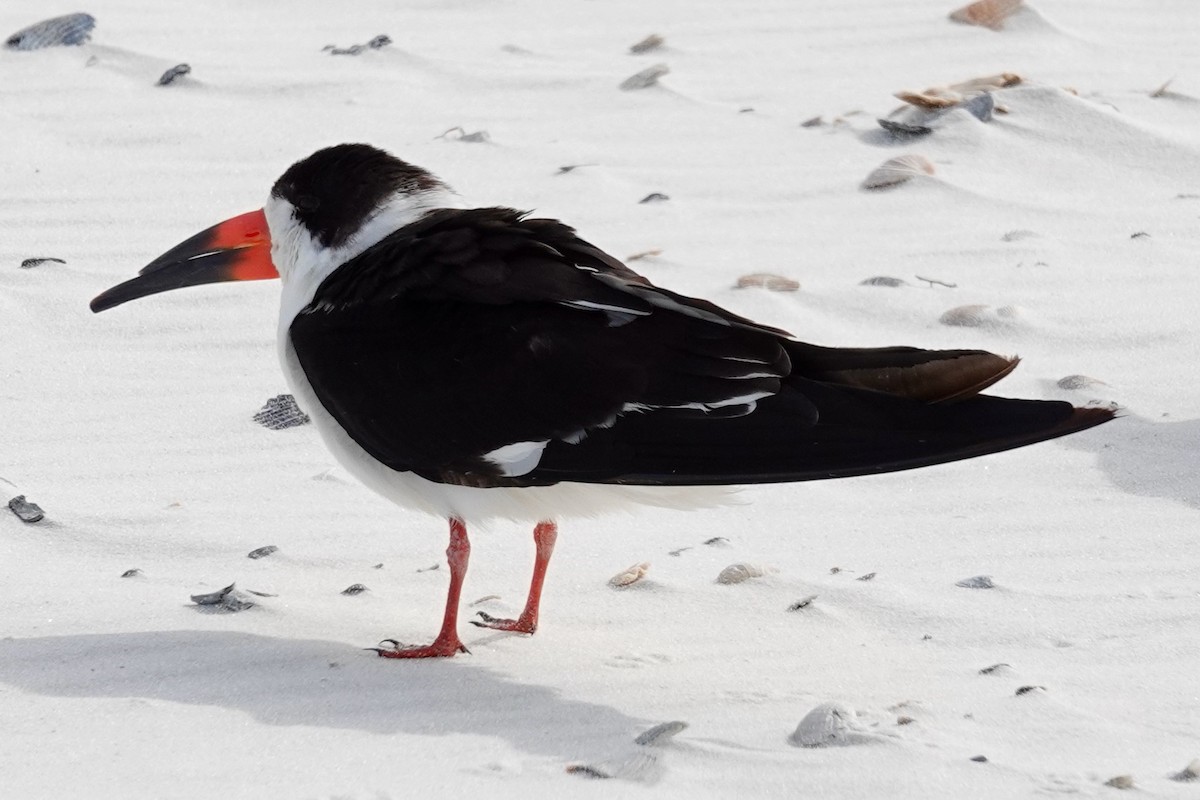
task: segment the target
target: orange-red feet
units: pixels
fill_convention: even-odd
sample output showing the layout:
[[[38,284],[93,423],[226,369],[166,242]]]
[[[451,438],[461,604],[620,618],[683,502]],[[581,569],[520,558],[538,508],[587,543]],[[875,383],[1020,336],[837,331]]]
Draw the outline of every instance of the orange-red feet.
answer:
[[[540,597],[548,564],[553,552],[557,536],[557,528],[555,522],[543,521],[537,525],[534,531],[534,539],[536,547],[536,560],[527,601],[524,610],[516,620],[496,618],[481,611],[477,613],[481,620],[470,620],[471,624],[484,628],[528,634],[532,634],[537,630],[540,605]]]
[[[469,652],[457,636],[457,618],[462,586],[469,561],[470,545],[465,524],[461,519],[450,518],[450,542],[446,552],[450,573],[450,582],[442,626],[432,645],[407,647],[392,639],[384,640],[381,644],[391,643],[392,647],[369,648],[384,658],[415,658],[450,657],[459,652]]]

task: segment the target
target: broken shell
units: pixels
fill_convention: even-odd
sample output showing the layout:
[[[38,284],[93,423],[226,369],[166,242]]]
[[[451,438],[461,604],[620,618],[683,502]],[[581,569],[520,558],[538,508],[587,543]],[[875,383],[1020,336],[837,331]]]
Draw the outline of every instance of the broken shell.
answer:
[[[1034,685],[1027,685],[1018,688],[1015,693],[1016,696],[1020,696],[1037,692],[1044,692],[1046,691],[1044,686]]]
[[[1008,88],[1019,85],[1023,82],[1022,77],[1015,73],[1004,72],[993,75],[970,79],[950,86],[951,90],[964,94],[979,90],[985,90],[997,88]]]
[[[1001,30],[1006,19],[1023,7],[1023,0],[978,0],[978,1],[958,9],[949,14],[949,18],[960,23],[987,27],[993,30]]]
[[[704,541],[703,544],[709,546],[719,546],[724,547],[729,545],[729,541],[726,537],[716,536]]]
[[[236,584],[231,584],[226,587],[218,591],[204,594],[193,595],[189,598],[198,605],[215,605],[219,603],[234,590]]]
[[[978,674],[985,675],[998,675],[1011,673],[1011,666],[1007,663],[1002,662],[980,669]]]
[[[272,554],[278,551],[278,547],[274,545],[267,545],[253,550],[247,554],[248,558],[256,560]]]
[[[1125,790],[1134,788],[1135,784],[1131,775],[1120,775],[1112,778],[1105,782],[1104,786]]]
[[[957,581],[955,585],[962,588],[979,589],[991,589],[996,587],[991,577],[987,575],[979,575]]]
[[[775,274],[765,273],[753,273],[738,278],[735,288],[763,287],[770,291],[785,292],[799,291],[800,285],[799,281]]]
[[[368,591],[368,588],[364,585],[360,583],[356,583],[349,586],[340,593],[343,595],[350,596],[354,596],[362,593]]]
[[[1170,776],[1171,780],[1179,782],[1192,782],[1200,780],[1200,758],[1193,760],[1181,771]]]
[[[95,18],[85,13],[76,13],[44,20],[19,31],[6,39],[6,47],[17,50],[31,50],[60,45],[80,45],[88,41],[96,23]]]
[[[977,755],[970,758],[969,760],[973,762],[980,763],[988,763],[988,758],[983,755]]]
[[[933,129],[926,126],[905,123],[887,119],[880,118],[876,120],[878,124],[898,139],[909,139],[931,134]]]
[[[639,204],[643,204],[666,201],[670,199],[668,195],[658,192],[654,192],[647,195],[640,200],[639,199]]]
[[[993,310],[989,306],[981,304],[972,304],[957,307],[949,310],[941,315],[939,322],[944,325],[960,327],[1003,327],[1013,324],[1020,313],[1019,309],[1011,306],[1000,307]]]
[[[1057,387],[1067,390],[1082,390],[1107,385],[1103,382],[1085,375],[1078,374],[1074,374],[1063,377],[1056,382]]]
[[[127,578],[138,577],[142,575],[142,570],[137,568],[127,570],[121,574],[120,578]]]
[[[924,92],[913,92],[905,90],[894,93],[895,97],[905,102],[926,110],[933,110],[949,108],[958,104],[962,98],[955,93],[945,93],[943,89],[929,89]]]
[[[797,611],[805,608],[812,604],[818,597],[818,595],[814,594],[805,597],[789,606],[787,611]]]
[[[766,572],[763,568],[757,565],[745,563],[735,563],[724,568],[716,578],[716,583],[729,585],[740,583],[750,579],[764,576]]]
[[[28,269],[40,266],[43,264],[53,262],[61,264],[66,264],[64,259],[53,257],[36,257],[24,259],[20,264],[20,268],[24,269]]]
[[[269,399],[264,405],[253,417],[254,421],[272,430],[281,430],[306,424],[312,420],[298,407],[292,394],[281,394]]]
[[[640,734],[635,740],[635,744],[646,746],[651,746],[664,743],[688,727],[688,723],[681,721],[669,721],[655,726]]]
[[[644,577],[650,566],[649,562],[643,562],[629,567],[609,580],[608,584],[616,588],[623,588],[639,581]]]
[[[877,576],[877,572],[869,572],[855,579],[859,581],[865,582],[873,580]]]
[[[664,63],[659,63],[645,69],[629,77],[620,84],[619,88],[624,91],[629,91],[643,89],[656,85],[659,79],[670,71],[668,66]]]
[[[665,43],[665,39],[661,36],[657,34],[651,34],[642,40],[636,43],[629,48],[631,54],[636,54],[638,55],[662,48]]]
[[[907,285],[907,282],[898,278],[887,276],[876,276],[861,281],[859,285],[868,286],[877,286],[895,288]]]
[[[843,705],[831,702],[822,704],[811,710],[800,722],[789,738],[789,743],[801,747],[812,748],[836,746],[845,746],[866,743],[874,740],[858,721],[856,713]]]
[[[8,505],[9,509],[20,519],[26,523],[33,523],[40,522],[45,516],[43,509],[35,503],[27,501],[25,495],[19,495],[9,500]]]
[[[823,118],[819,115],[808,119],[800,123],[800,127],[807,128],[818,127],[825,124]]]
[[[933,166],[925,157],[915,154],[907,154],[886,161],[870,173],[862,184],[862,188],[873,190],[895,187],[920,175],[933,175],[935,171]]]
[[[191,66],[185,63],[181,63],[167,70],[162,74],[156,84],[162,86],[170,85],[177,79],[191,73]]]

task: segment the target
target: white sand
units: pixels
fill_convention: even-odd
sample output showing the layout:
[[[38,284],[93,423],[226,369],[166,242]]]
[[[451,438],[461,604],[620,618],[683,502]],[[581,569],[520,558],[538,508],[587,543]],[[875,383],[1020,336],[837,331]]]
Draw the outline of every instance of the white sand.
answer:
[[[0,798],[329,798],[618,796],[871,798],[1111,796],[1105,780],[1127,774],[1151,797],[1197,797],[1197,787],[1168,779],[1200,754],[1200,547],[1200,387],[1196,314],[1200,203],[1200,7],[1192,0],[1133,3],[1042,0],[999,33],[950,23],[944,2],[533,2],[529,0],[381,3],[366,11],[324,1],[169,3],[97,0],[81,10],[8,0],[0,12],[0,35],[63,11],[89,10],[99,21],[90,45],[0,55],[0,474],[48,512],[35,526],[0,512]],[[509,204],[565,219],[618,257],[660,247],[662,255],[633,265],[658,281],[826,344],[982,347],[1025,357],[1003,394],[1121,403],[1126,417],[1085,435],[984,459],[894,476],[745,490],[746,506],[695,514],[658,512],[564,525],[546,589],[542,629],[531,639],[462,627],[471,656],[417,663],[385,661],[362,649],[387,636],[420,643],[436,632],[447,578],[444,566],[445,524],[391,507],[345,478],[308,427],[274,433],[249,417],[284,386],[274,354],[276,284],[217,286],[161,295],[94,317],[86,302],[197,229],[260,204],[278,173],[319,146],[366,140],[434,171],[476,204]],[[873,122],[899,105],[890,94],[1002,71],[1020,72],[1027,83],[996,96],[1012,112],[984,125],[959,111],[931,137],[897,146]],[[480,607],[501,615],[520,608],[532,559],[529,531],[502,524],[477,533],[464,599],[502,595]],[[810,708],[831,700],[854,710],[875,744],[802,750],[786,740]],[[931,159],[938,174],[880,194],[858,184],[881,161],[911,151]],[[200,614],[187,597],[231,583],[278,595],[241,614]],[[1020,309],[992,328],[944,327],[938,316],[966,303]],[[767,270],[802,281],[796,294],[730,289],[739,274]],[[659,61],[672,69],[657,88],[621,93],[618,82]],[[734,561],[771,566],[768,576],[728,587],[713,579]],[[358,57],[330,57],[320,47],[362,43],[383,32],[396,44]],[[632,744],[642,730],[671,719],[691,726],[655,748]],[[639,560],[653,563],[645,581],[619,592],[606,579]],[[667,37],[667,51],[632,57],[625,49],[652,31]],[[435,138],[453,126],[491,134],[487,145]],[[153,86],[162,70],[185,61],[194,71],[177,86]],[[1079,392],[1053,382],[1076,372],[1105,382]],[[899,290],[857,285],[873,274],[907,279]],[[608,782],[565,771],[575,763],[618,775]],[[971,591],[954,582],[990,574],[998,588]],[[256,562],[244,554],[269,543],[280,551]],[[799,128],[816,114],[845,124]],[[20,270],[35,255],[67,260]],[[371,589],[354,598],[338,592],[356,581]],[[1148,96],[1172,75],[1171,95]],[[671,200],[638,205],[652,191]]]

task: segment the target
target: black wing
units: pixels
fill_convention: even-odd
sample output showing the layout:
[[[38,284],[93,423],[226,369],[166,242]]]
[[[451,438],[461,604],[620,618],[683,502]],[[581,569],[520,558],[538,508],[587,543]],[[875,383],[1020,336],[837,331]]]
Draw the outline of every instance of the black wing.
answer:
[[[1104,420],[1065,404],[971,396],[1012,369],[1015,361],[976,351],[926,351],[909,348],[842,350],[807,345],[713,305],[655,287],[554,220],[530,219],[511,209],[439,210],[383,240],[331,274],[289,329],[297,355],[320,402],[366,452],[389,466],[437,481],[479,486],[528,486],[567,481],[672,484],[738,483],[813,479],[900,469],[983,454],[1057,436]]]

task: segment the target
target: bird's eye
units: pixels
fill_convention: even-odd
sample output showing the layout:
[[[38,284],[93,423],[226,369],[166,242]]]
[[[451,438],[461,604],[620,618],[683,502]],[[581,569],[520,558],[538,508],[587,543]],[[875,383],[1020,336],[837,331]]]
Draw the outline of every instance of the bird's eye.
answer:
[[[297,196],[295,201],[295,205],[299,210],[312,212],[316,210],[320,205],[320,201],[316,196],[306,194]]]

